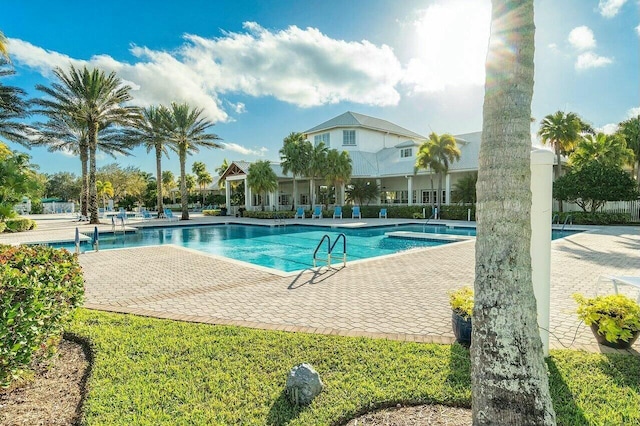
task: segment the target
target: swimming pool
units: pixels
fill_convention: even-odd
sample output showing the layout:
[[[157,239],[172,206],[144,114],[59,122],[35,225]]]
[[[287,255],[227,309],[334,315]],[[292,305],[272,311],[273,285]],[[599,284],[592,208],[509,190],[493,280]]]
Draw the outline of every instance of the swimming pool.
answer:
[[[141,228],[135,233],[100,234],[100,249],[114,249],[171,244],[283,271],[290,272],[313,267],[313,252],[324,235],[328,235],[333,244],[339,234],[345,233],[347,242],[347,260],[351,261],[387,255],[415,248],[439,246],[453,242],[436,239],[390,238],[384,234],[395,231],[424,232],[466,237],[475,236],[475,228],[449,227],[437,225],[409,225],[357,228],[337,228],[295,225],[272,227],[264,226],[228,224],[224,225],[189,226],[153,228]],[[338,243],[334,252],[333,264],[338,263],[337,257],[342,258],[342,243]],[[61,243],[54,246],[74,250],[73,243]],[[81,251],[92,250],[91,243],[81,243]],[[324,253],[325,259],[327,250],[325,242],[318,254]]]

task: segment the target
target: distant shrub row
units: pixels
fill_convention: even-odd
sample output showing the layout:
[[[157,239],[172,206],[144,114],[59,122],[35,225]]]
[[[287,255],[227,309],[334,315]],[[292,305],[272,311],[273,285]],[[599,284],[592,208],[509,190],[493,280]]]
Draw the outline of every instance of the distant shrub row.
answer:
[[[17,218],[6,219],[5,222],[0,222],[0,232],[21,232],[29,230],[35,229],[37,225],[35,221],[31,219],[19,217]]]
[[[432,215],[431,206],[416,205],[412,206],[388,205],[386,206],[360,206],[362,218],[379,218],[379,213],[381,208],[387,208],[387,218],[423,219],[423,207],[427,219]],[[440,218],[452,220],[467,220],[468,214],[468,209],[471,209],[471,220],[475,220],[475,206],[457,205],[443,205],[441,208]],[[244,211],[244,217],[264,219],[274,219],[276,215],[287,218],[294,218],[295,211],[286,210],[288,211]],[[352,218],[352,205],[347,205],[342,207],[343,218]],[[323,218],[332,218],[334,209],[322,209]],[[312,210],[305,210],[305,218],[311,218]]]
[[[0,246],[0,387],[7,387],[12,379],[18,377],[31,362],[52,353],[60,339],[63,328],[68,321],[73,310],[81,304],[84,292],[84,282],[81,269],[76,256],[64,250],[38,246]]]
[[[627,213],[618,213],[600,212],[592,213],[591,212],[579,212],[569,212],[555,213],[559,215],[559,223],[564,224],[567,217],[571,216],[569,223],[585,225],[601,225],[624,224],[631,222],[631,215]]]

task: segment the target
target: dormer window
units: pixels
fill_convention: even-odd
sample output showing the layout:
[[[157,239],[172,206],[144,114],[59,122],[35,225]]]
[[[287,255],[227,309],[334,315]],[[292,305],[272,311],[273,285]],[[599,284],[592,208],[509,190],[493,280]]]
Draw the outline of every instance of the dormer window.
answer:
[[[324,133],[317,135],[314,136],[314,146],[318,146],[320,142],[324,143],[326,147],[330,147],[330,133],[326,132],[328,133]]]
[[[400,158],[408,158],[412,157],[412,148],[402,148],[400,151]]]
[[[355,130],[343,130],[343,145],[348,145],[352,146],[356,145]]]

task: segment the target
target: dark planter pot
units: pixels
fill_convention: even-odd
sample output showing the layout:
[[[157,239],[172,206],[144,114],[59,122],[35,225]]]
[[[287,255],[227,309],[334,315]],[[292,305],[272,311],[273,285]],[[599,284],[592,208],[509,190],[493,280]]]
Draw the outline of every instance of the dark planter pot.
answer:
[[[472,327],[471,318],[467,319],[458,314],[454,311],[452,314],[452,326],[455,337],[457,342],[466,347],[469,347],[471,343],[471,337]]]
[[[598,343],[602,345],[617,349],[629,349],[634,343],[640,335],[640,331],[635,332],[632,336],[628,341],[619,340],[614,342],[610,342],[606,340],[605,336],[598,333],[598,323],[593,323],[590,327]]]

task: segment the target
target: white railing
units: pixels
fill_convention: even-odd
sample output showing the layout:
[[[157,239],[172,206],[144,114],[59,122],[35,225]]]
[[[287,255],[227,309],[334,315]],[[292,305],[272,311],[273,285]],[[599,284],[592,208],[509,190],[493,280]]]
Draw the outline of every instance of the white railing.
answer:
[[[599,212],[618,213],[622,213],[629,214],[632,221],[640,221],[640,200],[633,201],[620,201],[606,202],[605,205],[598,209]],[[578,211],[583,211],[577,204],[573,203],[563,202],[563,211],[567,212]],[[557,201],[554,201],[554,211],[558,211],[558,205]]]

